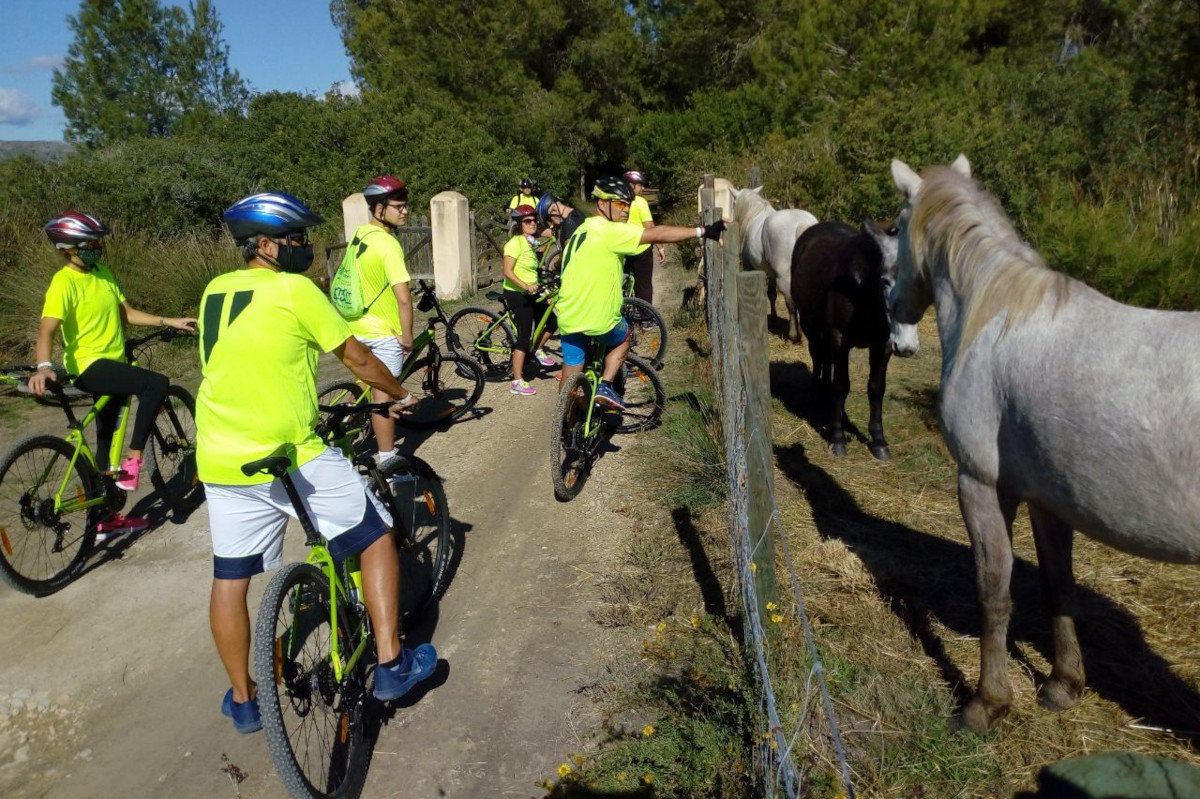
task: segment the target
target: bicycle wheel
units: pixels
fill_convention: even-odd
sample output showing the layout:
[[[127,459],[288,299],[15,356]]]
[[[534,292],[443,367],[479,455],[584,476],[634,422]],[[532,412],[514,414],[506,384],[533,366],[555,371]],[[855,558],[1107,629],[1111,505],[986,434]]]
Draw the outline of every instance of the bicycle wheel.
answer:
[[[198,478],[195,453],[196,447],[195,403],[190,393],[180,386],[171,385],[156,414],[149,443],[153,464],[150,474],[152,483],[165,503],[176,513],[185,512],[198,501],[203,490]]]
[[[284,786],[292,797],[334,797],[352,799],[361,794],[372,753],[364,737],[367,688],[365,656],[339,682],[333,669],[330,585],[323,572],[311,564],[288,563],[270,582],[260,604],[254,639],[254,670],[258,685],[258,700],[268,751]],[[345,655],[356,647],[358,617],[340,601],[337,610],[339,651]]]
[[[317,404],[327,406],[345,404],[355,404],[363,400],[367,389],[360,384],[350,380],[334,380],[321,385],[317,391]],[[354,453],[361,454],[371,449],[369,442],[373,441],[373,432],[368,415],[362,415],[361,420],[361,427],[353,427],[349,432]],[[319,422],[324,420],[327,414],[319,414]]]
[[[561,388],[550,434],[550,472],[556,498],[562,501],[568,501],[579,494],[590,470],[590,459],[586,424],[588,403],[591,397],[591,391],[585,374],[579,373],[571,376]]]
[[[659,424],[665,406],[666,396],[661,380],[656,371],[646,361],[630,353],[624,366],[614,382],[617,389],[623,396],[625,406],[617,432],[625,433],[640,432],[654,428]]]
[[[418,403],[397,420],[397,424],[406,427],[420,429],[436,427],[459,419],[473,408],[481,395],[484,387],[484,375],[482,367],[473,359],[455,354],[428,354],[405,369],[406,375],[400,383],[418,399]]]
[[[373,488],[376,495],[392,515],[401,563],[401,587],[400,608],[406,623],[415,620],[444,593],[451,549],[449,509],[441,480],[429,465],[415,457],[396,457],[382,467],[379,474],[386,489],[382,491],[377,483]]]
[[[630,327],[631,352],[643,359],[655,369],[662,368],[668,341],[668,332],[666,323],[659,311],[652,305],[638,298],[628,297],[623,300],[622,315]]]
[[[17,442],[0,459],[0,578],[19,591],[36,596],[45,596],[62,588],[74,578],[83,566],[94,545],[94,524],[99,521],[103,503],[84,508],[85,501],[101,498],[104,492],[98,475],[82,454],[71,464],[76,450],[65,441],[49,435],[37,435]],[[68,505],[55,510],[55,496]]]
[[[481,365],[486,380],[504,380],[511,372],[511,355],[516,339],[515,332],[508,320],[501,321],[500,316],[489,309],[471,306],[459,310],[450,319],[447,341],[452,352],[469,357]]]

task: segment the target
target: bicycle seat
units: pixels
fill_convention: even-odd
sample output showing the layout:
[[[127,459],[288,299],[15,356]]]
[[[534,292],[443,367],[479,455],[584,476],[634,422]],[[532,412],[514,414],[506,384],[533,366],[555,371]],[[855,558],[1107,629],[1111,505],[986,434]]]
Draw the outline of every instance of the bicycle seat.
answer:
[[[242,465],[241,470],[247,477],[262,473],[271,475],[276,478],[285,474],[292,466],[295,447],[291,444],[282,444],[272,454],[265,457]]]
[[[488,291],[485,295],[487,299],[494,301],[503,301],[503,293],[496,291]]]

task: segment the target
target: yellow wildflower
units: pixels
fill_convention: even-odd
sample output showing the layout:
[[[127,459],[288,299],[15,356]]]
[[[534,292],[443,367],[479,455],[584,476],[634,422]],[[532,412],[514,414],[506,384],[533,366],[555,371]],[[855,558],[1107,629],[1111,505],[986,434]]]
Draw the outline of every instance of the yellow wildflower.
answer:
[[[572,769],[570,765],[566,763],[564,763],[559,766],[557,770],[559,777],[564,777],[571,773]]]
[[[769,611],[775,611],[778,606],[773,602],[768,602],[766,605],[766,609]]]
[[[646,785],[650,785],[654,783],[654,778],[652,774],[648,773],[643,776],[643,781]]]
[[[660,621],[658,624],[656,629],[660,632],[664,631],[665,630],[667,625],[666,625],[665,621]]]
[[[770,618],[772,622],[777,624],[782,622],[785,618],[780,614],[772,614]]]
[[[699,628],[701,625],[701,620],[697,617],[693,617],[691,620],[691,625],[695,628]]]
[[[756,572],[757,570],[757,563],[752,561],[751,563],[750,561],[749,567],[752,572]]]
[[[642,733],[644,737],[649,737],[653,735],[655,731],[654,725],[646,725],[643,730]]]

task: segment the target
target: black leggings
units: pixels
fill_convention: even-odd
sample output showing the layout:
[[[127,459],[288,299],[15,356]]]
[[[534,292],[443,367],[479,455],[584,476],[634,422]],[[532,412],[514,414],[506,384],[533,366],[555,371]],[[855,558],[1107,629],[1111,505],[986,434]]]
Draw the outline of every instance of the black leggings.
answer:
[[[527,293],[505,289],[504,294],[504,302],[514,318],[516,336],[515,349],[529,353],[532,348],[531,338],[534,328],[546,310],[548,304]],[[556,317],[552,314],[549,318],[544,332],[554,333],[557,328]]]
[[[640,254],[626,256],[624,264],[624,270],[626,274],[632,273],[634,277],[634,296],[653,305],[653,283],[654,247],[650,246]]]
[[[109,451],[119,420],[125,397],[136,396],[138,401],[129,448],[135,450],[144,450],[158,407],[165,397],[169,387],[168,377],[158,373],[113,360],[101,359],[88,366],[74,383],[78,388],[94,395],[110,395],[114,397],[98,415],[96,421],[96,464],[103,472],[109,468]]]

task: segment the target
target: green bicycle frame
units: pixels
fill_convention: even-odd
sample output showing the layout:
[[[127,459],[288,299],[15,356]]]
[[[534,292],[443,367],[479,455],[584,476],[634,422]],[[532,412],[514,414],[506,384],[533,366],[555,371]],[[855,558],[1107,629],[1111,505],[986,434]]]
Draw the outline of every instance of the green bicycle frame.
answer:
[[[70,426],[70,431],[65,437],[65,441],[74,447],[74,452],[59,488],[55,494],[55,512],[73,512],[104,504],[108,498],[102,493],[98,496],[90,499],[80,496],[73,500],[64,500],[63,495],[81,453],[95,470],[96,466],[95,457],[82,434],[95,420],[98,414],[112,401],[112,397],[106,395],[99,398],[83,420]],[[124,446],[130,404],[126,402],[121,411],[119,423],[110,446],[109,459],[110,466],[119,462]],[[46,477],[51,466],[47,465],[47,471],[37,483],[39,486]]]
[[[505,309],[504,313],[499,315],[498,319],[482,331],[474,343],[474,350],[501,355],[510,354],[490,344],[492,333],[507,321],[511,324],[513,320],[511,311]],[[531,335],[531,342],[536,342],[540,340],[541,336],[547,325],[558,299],[557,292],[548,299],[548,304],[546,309]]]
[[[340,601],[349,602],[349,595],[338,574],[336,563],[325,546],[319,543],[311,547],[306,562],[320,569],[330,584],[331,663],[336,681],[341,682],[345,673],[353,669],[366,650],[369,636],[359,631],[358,642],[347,659],[342,657],[342,636],[339,632],[338,617]],[[356,595],[361,597],[363,588],[359,555],[352,555],[345,560],[345,568]],[[289,631],[288,650],[289,659],[295,655],[297,625],[293,623]],[[302,596],[296,595],[293,610],[293,619],[299,618]]]

